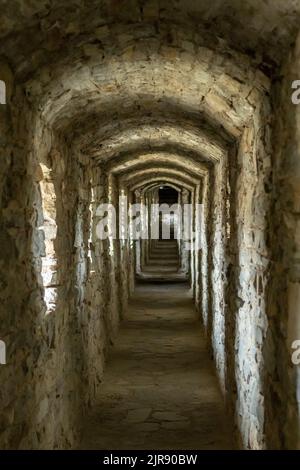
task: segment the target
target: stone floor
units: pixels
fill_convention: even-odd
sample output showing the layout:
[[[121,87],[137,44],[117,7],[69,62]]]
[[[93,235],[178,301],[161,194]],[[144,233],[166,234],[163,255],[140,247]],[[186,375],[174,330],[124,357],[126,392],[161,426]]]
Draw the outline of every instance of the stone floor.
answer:
[[[226,417],[213,366],[206,349],[204,335],[194,309],[189,289],[187,284],[137,284],[135,295],[130,304],[126,321],[122,323],[117,341],[110,355],[97,405],[85,419],[80,449],[175,449],[234,449],[231,424]]]

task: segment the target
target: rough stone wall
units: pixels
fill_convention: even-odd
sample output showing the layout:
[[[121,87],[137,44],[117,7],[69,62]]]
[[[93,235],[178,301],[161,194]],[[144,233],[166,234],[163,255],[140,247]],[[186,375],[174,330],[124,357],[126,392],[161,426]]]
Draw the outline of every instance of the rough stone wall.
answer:
[[[125,240],[119,239],[119,280],[120,298],[121,316],[123,317],[125,313],[129,298],[132,292],[131,281],[131,273],[132,269],[131,265],[132,263],[130,245],[130,241],[128,227],[128,221],[129,193],[127,188],[125,188],[118,184],[119,196],[123,198],[126,197],[127,199],[127,204],[121,209],[119,205],[120,211],[124,210],[124,214],[127,222],[125,222],[127,228],[126,230],[127,234]],[[119,234],[121,236],[120,231]]]
[[[210,224],[211,218],[209,218],[210,201],[209,196],[209,189],[210,171],[204,176],[202,185],[203,187],[202,201],[203,207],[203,218],[201,230],[202,230],[201,239],[201,250],[199,253],[200,275],[199,282],[199,304],[196,303],[196,308],[198,308],[201,313],[201,318],[206,331],[208,334],[208,322],[210,314],[209,307],[210,309],[209,300],[209,266],[208,261],[209,255],[208,250],[208,246],[210,230]]]
[[[128,268],[129,274],[129,296],[133,293],[135,285],[136,261],[136,246],[130,235],[129,240],[129,264]],[[128,198],[128,204],[130,204],[134,203],[134,196],[132,191],[129,191]]]
[[[240,143],[237,159],[236,215],[237,219],[236,246],[238,250],[236,271],[235,272],[237,281],[235,323],[235,370],[237,395],[236,416],[244,447],[254,449],[260,449],[265,447],[264,419],[264,400],[263,377],[264,371],[263,350],[268,324],[266,312],[267,284],[269,278],[270,254],[268,243],[268,229],[267,218],[269,213],[270,197],[269,193],[271,173],[271,109],[268,95],[269,89],[269,84],[266,80],[265,95],[261,95],[261,100],[256,109],[253,120],[245,131]]]
[[[148,236],[148,240],[145,241],[144,246],[144,252],[145,250],[144,256],[144,260],[145,264],[148,263],[151,250],[151,243],[152,245],[151,238],[151,210],[153,195],[153,189],[152,191],[151,189],[146,192],[145,193],[146,204],[147,210],[147,222]]]
[[[265,448],[263,382],[263,350],[267,327],[266,304],[270,254],[267,244],[267,218],[269,207],[271,140],[270,117],[271,113],[268,95],[269,83],[261,77],[260,85],[254,88],[247,99],[250,105],[257,104],[256,111],[247,126],[238,144],[237,162],[235,163],[234,144],[230,152],[230,169],[229,182],[226,178],[226,167],[223,162],[223,171],[216,171],[210,181],[210,188],[214,188],[210,200],[207,231],[208,247],[208,270],[209,274],[208,293],[203,311],[204,319],[216,364],[221,386],[227,398],[229,407],[235,416],[241,447],[258,449]]]
[[[224,273],[226,270],[226,257],[225,253],[226,245],[226,221],[225,217],[226,193],[226,188],[227,184],[226,177],[226,169],[228,162],[224,160],[215,165],[212,190],[212,235],[208,249],[211,253],[211,296],[212,300],[211,311],[211,330],[210,332],[214,358],[222,391],[225,393],[225,365],[226,361],[225,342],[225,305],[226,277]]]
[[[10,148],[6,140],[3,162],[8,162],[9,173],[2,172],[2,247],[6,246],[11,257],[2,259],[3,279],[1,319],[1,336],[8,345],[8,364],[1,367],[1,395],[0,448],[69,448],[74,446],[78,438],[80,418],[85,405],[90,404],[94,398],[101,381],[107,350],[118,325],[119,309],[108,299],[118,299],[116,272],[113,268],[114,277],[109,281],[104,259],[112,261],[108,253],[103,253],[103,248],[95,244],[94,263],[91,270],[89,255],[91,185],[96,199],[101,200],[106,189],[96,180],[94,170],[92,180],[88,168],[76,158],[65,141],[41,126],[34,126],[35,117],[19,89],[14,96],[17,106],[13,105],[0,114],[5,116],[7,125],[1,135],[19,143],[18,147],[11,144],[12,154],[6,155]],[[42,197],[54,198],[46,204],[55,204],[58,230],[54,242],[58,275],[55,281],[57,300],[56,306],[49,311],[45,302],[45,292],[42,275],[42,261],[46,253],[44,226],[44,205]],[[41,184],[44,177],[41,167],[41,163],[50,170],[55,195],[46,190],[42,195]],[[111,296],[111,289],[116,289],[116,295]]]
[[[110,319],[110,323],[112,328],[113,336],[117,334],[120,319],[122,315],[122,309],[120,293],[120,245],[117,236],[118,232],[119,218],[118,210],[119,202],[119,193],[115,177],[112,175],[108,175],[108,203],[112,205],[116,210],[116,237],[109,237],[109,263],[110,287],[111,291],[109,295],[110,303],[109,301]],[[126,308],[124,304],[124,312]]]
[[[190,247],[189,258],[190,276],[191,286],[194,302],[196,298],[195,292],[196,294],[196,267],[195,258],[196,260],[195,251],[195,242],[192,236],[192,235],[195,230],[195,202],[196,204],[195,195],[195,188],[193,188],[193,189],[190,193],[190,197],[189,204],[191,204],[192,210],[192,219],[190,223],[191,225],[191,242],[189,242]]]
[[[97,211],[98,203],[103,195],[104,189],[101,184],[101,170],[98,168],[90,168],[85,165],[81,170],[81,176],[85,181],[85,191],[80,190],[86,195],[86,204],[82,219],[85,224],[85,231],[84,238],[85,242],[83,256],[87,265],[86,279],[83,294],[80,300],[79,305],[80,324],[79,326],[82,339],[84,364],[82,374],[84,396],[83,400],[85,404],[92,405],[93,401],[96,397],[100,387],[106,359],[110,344],[110,329],[107,323],[107,309],[104,301],[107,278],[104,272],[102,246],[98,244],[96,232],[97,220]]]
[[[1,175],[1,291],[0,335],[7,347],[7,364],[0,367],[0,376],[1,388],[0,393],[1,407],[0,416],[1,448],[17,447],[22,440],[27,426],[24,416],[24,407],[27,412],[32,411],[34,404],[33,396],[30,392],[30,382],[33,372],[28,370],[32,363],[31,358],[35,347],[34,336],[34,309],[29,309],[26,318],[24,313],[31,298],[34,304],[36,290],[30,286],[36,285],[36,277],[29,254],[30,246],[27,235],[32,232],[32,227],[28,221],[26,202],[32,202],[32,189],[31,178],[26,169],[28,147],[25,137],[29,125],[23,124],[23,138],[18,141],[18,146],[13,145],[18,136],[16,126],[22,119],[22,105],[25,100],[21,90],[15,86],[13,74],[5,64],[1,64],[1,76],[6,80],[7,98],[7,104],[0,107]],[[13,102],[21,103],[21,107],[15,107]],[[26,269],[27,264],[31,266],[30,270]],[[32,208],[29,214],[33,215]]]
[[[18,113],[17,120],[13,121],[14,139],[19,145],[14,145],[15,156],[11,165],[9,178],[13,178],[13,182],[7,181],[6,195],[10,184],[11,190],[7,207],[2,204],[8,218],[2,220],[13,236],[16,249],[10,247],[12,270],[8,277],[9,263],[3,264],[7,284],[3,294],[10,305],[3,312],[5,335],[10,331],[14,332],[13,336],[5,338],[8,346],[8,364],[0,369],[3,375],[2,400],[4,412],[0,441],[2,448],[51,448],[69,446],[74,438],[75,423],[78,417],[67,410],[77,409],[78,403],[74,389],[80,395],[80,383],[73,381],[75,373],[81,368],[75,352],[71,360],[66,360],[66,352],[72,348],[72,332],[68,335],[63,325],[68,323],[74,305],[66,301],[72,287],[72,273],[66,273],[65,266],[72,264],[71,250],[64,252],[64,260],[61,264],[60,277],[57,281],[57,288],[60,296],[55,315],[46,315],[47,308],[44,302],[43,280],[41,274],[41,262],[45,252],[44,234],[41,228],[44,222],[41,195],[40,180],[42,176],[36,156],[36,149],[32,145],[36,137],[33,133],[32,123],[35,119],[20,89],[15,95],[16,107],[11,103],[11,113]],[[71,225],[73,196],[72,190],[68,185],[68,175],[60,157],[56,160],[59,151],[53,151],[54,147],[60,145],[49,135],[49,140],[41,141],[45,146],[49,145],[47,158],[43,159],[44,163],[53,165],[57,207],[57,217],[61,222],[55,245],[59,264],[62,251],[71,244],[73,232]],[[67,217],[62,218],[63,206],[66,201],[62,196],[62,185],[69,188],[68,196]],[[61,381],[62,370],[68,380]]]
[[[300,36],[294,48],[287,57],[278,76],[278,80],[274,83],[272,92],[275,117],[272,165],[273,169],[272,192],[274,203],[271,208],[269,220],[270,226],[270,243],[272,247],[272,257],[274,261],[272,265],[271,277],[268,289],[268,315],[269,327],[263,353],[266,366],[265,382],[266,422],[267,444],[269,448],[300,449],[300,366],[292,364],[292,343],[300,338],[299,308],[300,282],[299,250],[300,246],[299,228],[300,224],[300,130],[300,105],[293,104],[292,99],[293,88],[292,83],[300,78]]]
[[[147,197],[144,192],[141,192],[140,205],[141,203],[140,222],[141,238],[140,242],[141,264],[141,270],[143,270],[146,263],[146,261],[148,250],[148,241],[149,240],[145,239],[145,235],[147,235],[149,239],[149,235],[151,228],[148,224],[149,220],[148,215],[149,204],[148,203]],[[150,236],[151,238],[151,233]]]
[[[201,303],[201,298],[203,286],[202,285],[202,259],[201,255],[203,248],[202,244],[203,236],[203,230],[205,225],[204,216],[205,212],[202,208],[201,213],[195,214],[195,229],[197,238],[195,248],[195,285],[195,306],[199,312],[199,310]],[[197,186],[195,192],[195,203],[201,205],[203,204],[203,178],[201,178],[200,182]],[[181,254],[181,260],[182,258],[182,252]]]
[[[191,270],[192,272],[192,266],[190,262],[191,256],[190,258],[191,252],[192,251],[187,250],[185,245],[186,245],[185,241],[183,239],[181,251],[182,255],[182,267],[183,271],[187,273],[188,275],[189,280],[191,281],[192,277]],[[182,192],[181,197],[181,201],[183,206],[190,203],[191,196],[190,192],[187,189],[183,189]],[[184,220],[182,220],[182,236],[184,239],[184,232],[185,228],[184,224]]]

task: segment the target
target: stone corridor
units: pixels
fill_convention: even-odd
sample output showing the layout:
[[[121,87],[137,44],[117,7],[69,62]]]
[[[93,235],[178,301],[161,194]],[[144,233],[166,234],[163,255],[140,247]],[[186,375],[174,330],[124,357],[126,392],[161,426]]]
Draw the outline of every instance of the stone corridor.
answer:
[[[160,283],[146,284],[139,284],[129,305],[128,311],[108,361],[103,378],[103,384],[91,413],[86,416],[82,434],[81,449],[90,449],[234,449],[233,426],[224,410],[224,404],[212,362],[208,354],[204,332],[199,323],[188,285],[184,283],[178,284]]]
[[[300,449],[300,1],[292,0],[9,0],[0,2],[0,450],[104,448],[169,448],[275,450]]]

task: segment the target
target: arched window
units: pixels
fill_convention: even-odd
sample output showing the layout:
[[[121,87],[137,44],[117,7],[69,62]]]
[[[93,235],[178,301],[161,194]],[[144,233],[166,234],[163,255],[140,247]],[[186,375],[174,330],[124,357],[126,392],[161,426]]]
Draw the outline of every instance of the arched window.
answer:
[[[57,233],[56,216],[56,196],[51,171],[46,165],[41,164],[41,168],[43,173],[43,178],[40,183],[41,194],[42,198],[43,224],[40,228],[44,233],[44,252],[42,256],[42,275],[44,290],[44,298],[47,308],[47,315],[55,310],[57,298],[57,260],[55,248],[55,241]]]
[[[6,104],[6,86],[4,81],[2,80],[0,80],[0,104]]]

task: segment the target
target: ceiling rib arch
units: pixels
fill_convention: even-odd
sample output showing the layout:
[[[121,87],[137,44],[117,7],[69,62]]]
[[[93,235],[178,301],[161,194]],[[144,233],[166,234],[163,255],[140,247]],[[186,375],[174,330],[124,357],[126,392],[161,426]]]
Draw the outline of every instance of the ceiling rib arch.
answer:
[[[171,176],[166,174],[162,174],[159,176],[150,176],[142,178],[138,181],[132,183],[128,185],[128,189],[132,191],[133,191],[139,188],[148,183],[159,183],[163,184],[166,183],[170,183],[181,186],[185,189],[189,190],[191,192],[195,190],[195,187],[191,182],[187,181],[180,177]]]
[[[182,171],[173,168],[163,167],[153,167],[147,169],[137,170],[133,171],[128,174],[123,176],[124,177],[119,178],[119,182],[127,186],[129,184],[136,179],[143,177],[147,177],[147,175],[153,176],[168,175],[178,177],[182,177],[182,179],[195,185],[200,184],[200,180],[196,178],[187,173],[184,173],[184,177]]]

